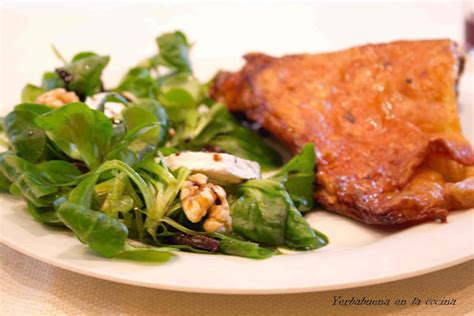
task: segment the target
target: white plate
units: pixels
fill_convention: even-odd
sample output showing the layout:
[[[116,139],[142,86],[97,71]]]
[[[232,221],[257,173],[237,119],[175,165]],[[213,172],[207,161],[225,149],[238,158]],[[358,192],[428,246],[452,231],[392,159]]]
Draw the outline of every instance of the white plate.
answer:
[[[162,265],[148,265],[100,258],[89,251],[69,232],[43,226],[35,222],[24,209],[24,203],[5,195],[0,195],[0,241],[15,249],[35,258],[68,270],[112,281],[155,288],[208,293],[287,293],[331,290],[380,283],[414,276],[448,267],[473,258],[473,230],[474,210],[454,212],[449,215],[447,224],[429,223],[397,231],[379,229],[363,225],[343,217],[324,212],[311,213],[308,217],[309,221],[330,237],[330,246],[311,252],[278,256],[262,261],[219,255],[202,255],[179,253],[173,261]],[[9,6],[1,14],[5,20],[2,46],[2,104],[14,105],[25,82],[38,82],[41,72],[56,65],[47,46],[53,41],[67,56],[80,49],[91,49],[112,54],[112,62],[106,74],[106,82],[116,82],[118,74],[139,59],[153,53],[153,36],[165,29],[184,28],[197,43],[194,58],[195,67],[201,78],[207,78],[219,68],[238,67],[240,54],[253,49],[279,53],[308,50],[313,51],[336,48],[354,43],[344,42],[341,32],[330,35],[331,15],[339,12],[337,7],[320,4],[317,11],[306,6],[291,7],[277,6],[268,15],[268,7],[201,6],[191,8],[187,6],[169,7],[152,10],[148,7],[112,7],[114,14],[109,14],[110,6],[99,6],[83,15],[85,7],[75,7],[73,12],[60,6],[47,7]],[[377,29],[375,34],[361,28],[353,34],[363,34],[364,39],[356,39],[356,43],[400,37],[407,38],[415,29],[417,37],[447,36],[453,29],[441,29],[439,25],[453,25],[435,20],[422,31],[419,26],[415,6],[411,14],[405,14],[401,28],[392,23],[389,29]],[[462,119],[465,133],[473,142],[473,77],[472,71],[464,75],[461,87]],[[265,33],[256,33],[262,16],[278,37],[269,36],[262,45],[260,38]],[[392,16],[368,10],[376,4],[371,4],[369,8],[358,8],[368,20],[372,16]],[[312,44],[307,40],[310,35],[322,41],[321,45]],[[444,12],[448,7],[430,13],[446,19]],[[288,14],[298,16],[282,26],[279,21],[289,18]],[[230,32],[235,37],[223,44],[224,35]],[[239,26],[242,14],[246,14],[246,26]],[[392,6],[380,8],[392,12],[396,9]],[[360,16],[351,25],[358,28]],[[125,18],[133,19],[134,23],[123,23]],[[2,113],[9,109],[2,105]]]

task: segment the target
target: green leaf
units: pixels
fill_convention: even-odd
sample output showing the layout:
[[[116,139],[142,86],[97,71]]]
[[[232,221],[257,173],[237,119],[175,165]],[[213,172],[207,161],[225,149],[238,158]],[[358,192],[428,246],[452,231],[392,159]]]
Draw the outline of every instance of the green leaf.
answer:
[[[110,159],[118,159],[123,161],[130,165],[134,165],[150,156],[154,156],[159,145],[163,143],[165,132],[162,132],[163,128],[154,115],[150,112],[139,107],[129,107],[122,112],[127,132],[123,139],[119,142],[117,146],[112,149],[109,156]]]
[[[5,132],[5,119],[4,117],[0,117],[0,151],[3,152],[4,152],[11,149],[11,146],[10,141],[7,136]]]
[[[0,172],[0,192],[9,192],[9,189],[11,185],[11,181],[2,173],[4,172]]]
[[[22,103],[15,106],[14,110],[21,110],[30,111],[38,115],[41,115],[48,112],[51,112],[52,110],[53,109],[48,106],[43,104],[27,103]]]
[[[116,91],[122,92],[126,91],[131,93],[135,96],[139,98],[147,98],[154,99],[157,97],[159,90],[157,82],[152,77],[149,69],[142,67],[137,67],[130,69],[127,73],[122,79],[119,85],[115,90]]]
[[[173,174],[161,164],[160,163],[156,163],[154,159],[152,158],[148,158],[150,159],[145,159],[142,161],[140,163],[137,167],[147,171],[148,172],[152,174],[157,176],[160,180],[165,182],[167,184],[175,182],[176,180]]]
[[[171,155],[180,151],[180,150],[174,147],[170,147],[166,146],[167,147],[162,147],[158,148],[158,150],[162,155],[166,157],[167,156]]]
[[[9,113],[5,119],[5,128],[6,134],[10,141],[11,146],[17,155],[32,162],[36,162],[44,155],[46,148],[46,137],[45,133],[34,121],[38,114],[27,110],[16,110]]]
[[[107,93],[102,99],[96,109],[102,112],[104,112],[105,108],[105,104],[109,102],[118,103],[120,103],[126,106],[130,103],[129,102],[126,98],[119,94],[114,92],[110,93]]]
[[[215,103],[210,107],[208,111],[203,113],[198,116],[196,112],[191,110],[184,112],[190,119],[193,123],[191,115],[196,115],[196,123],[184,126],[171,141],[171,145],[183,149],[198,150],[208,145],[216,146],[228,153],[250,160],[258,162],[264,170],[272,169],[281,165],[282,161],[279,153],[266,143],[257,135],[248,129],[241,126],[232,116],[224,105],[220,103]]]
[[[108,182],[112,181],[111,185],[103,186],[102,185],[102,189],[106,189],[108,187],[105,195],[105,199],[100,208],[102,211],[110,216],[115,217],[117,216],[119,212],[127,212],[131,210],[134,206],[134,200],[129,196],[125,194],[125,192],[128,182],[129,184],[126,174],[122,173],[118,173],[114,178],[108,181]],[[98,191],[96,185],[95,189],[96,193]],[[105,192],[100,192],[103,194]]]
[[[117,170],[127,175],[131,181],[135,184],[142,196],[149,214],[157,210],[155,198],[153,191],[151,189],[141,176],[131,167],[122,161],[114,160],[104,162],[99,168],[98,168],[88,176],[81,181],[69,194],[68,202],[79,204],[89,208],[91,207],[95,196],[95,185],[98,180],[100,175],[105,172],[111,170]]]
[[[180,190],[184,182],[191,173],[189,169],[182,167],[179,168],[172,174],[161,165],[147,160],[147,163],[140,165],[140,167],[156,175],[160,178],[160,182],[154,180],[150,176],[148,180],[155,188],[157,192],[156,203],[156,207],[153,209],[148,211],[145,226],[149,234],[153,236],[155,235],[157,227],[161,222],[165,222],[172,226],[181,230],[181,224],[174,222],[172,219],[164,217],[169,215],[169,211]],[[190,233],[186,227],[183,233]],[[163,182],[167,185],[163,191]],[[160,186],[156,185],[157,182]]]
[[[158,121],[156,117],[150,112],[140,107],[131,107],[124,110],[123,113],[124,120],[127,130],[131,130],[152,124]]]
[[[69,202],[65,202],[58,207],[58,215],[65,225],[73,231],[81,242],[86,243],[92,249],[104,257],[112,257],[120,253],[124,246],[128,233],[127,227],[118,220],[110,217],[103,213],[95,211],[81,205]]]
[[[197,148],[208,145],[217,135],[229,133],[236,129],[237,126],[224,104],[217,103],[210,107],[208,111],[200,115],[199,115],[196,126],[184,136],[188,139],[191,139],[190,146]]]
[[[289,247],[293,249],[304,250],[311,250],[323,247],[328,243],[327,237],[323,236],[319,233],[319,234],[314,230],[295,207],[291,206],[288,212],[285,234],[285,244]]]
[[[36,168],[45,180],[46,179],[49,183],[57,185],[68,184],[78,179],[82,174],[74,165],[68,162],[61,160],[50,160],[37,165]]]
[[[66,72],[72,76],[71,80],[67,85],[68,90],[76,92],[79,97],[84,98],[95,94],[101,90],[101,75],[103,70],[109,62],[109,56],[104,56],[90,55],[88,56],[81,56],[81,57],[59,69]]]
[[[122,251],[123,245],[122,236],[124,240],[128,234],[127,226],[115,219],[110,218],[107,220],[107,214],[96,212],[91,210],[95,197],[95,185],[101,174],[111,170],[117,170],[129,177],[136,186],[144,199],[148,216],[149,219],[157,209],[154,193],[148,185],[139,174],[126,164],[120,161],[112,160],[104,163],[95,171],[79,183],[69,194],[68,201],[59,207],[59,215],[65,224],[75,232],[79,239],[86,243],[97,252],[104,256],[113,256]],[[113,239],[109,246],[107,244],[107,237]],[[94,234],[87,238],[83,235],[93,232]],[[98,231],[94,233],[96,227]],[[139,232],[140,235],[144,232]]]
[[[186,130],[194,128],[198,117],[197,109],[203,98],[203,92],[200,83],[193,77],[187,74],[181,74],[174,74],[161,79],[161,92],[158,98],[160,102],[166,110],[168,117],[177,129],[186,129]]]
[[[42,88],[45,92],[46,91],[52,90],[58,88],[65,88],[65,84],[64,82],[59,75],[55,72],[47,72],[43,74],[42,83]],[[35,101],[30,101],[33,102]]]
[[[174,114],[174,111],[189,109],[194,109],[197,105],[192,95],[187,91],[183,89],[179,88],[172,88],[165,92],[161,95],[159,97],[160,102],[163,104],[169,113],[170,117],[175,121],[179,121],[182,116],[182,114],[178,112],[178,114]]]
[[[60,219],[57,214],[56,210],[52,207],[51,206],[45,207],[36,207],[32,202],[28,201],[27,204],[27,209],[28,211],[35,220],[43,224],[54,226],[64,226],[63,222]]]
[[[203,86],[196,78],[191,75],[187,73],[174,73],[164,76],[159,79],[159,83],[161,91],[165,99],[173,99],[165,95],[172,93],[170,92],[176,93],[176,91],[184,91],[187,93],[187,97],[186,103],[188,103],[195,106],[201,103],[205,95],[205,92]]]
[[[270,245],[281,246],[285,245],[293,249],[300,250],[307,250],[319,248],[327,244],[327,239],[322,238],[307,222],[295,206],[285,188],[280,182],[270,179],[262,180],[251,180],[237,187],[237,199],[231,206],[232,210],[233,230],[236,234],[253,241]]]
[[[315,176],[316,158],[314,144],[306,144],[298,155],[294,156],[278,173],[271,178],[283,183],[295,205],[301,212],[305,212],[311,210],[313,206],[313,199]]]
[[[80,52],[73,56],[73,57],[71,61],[73,63],[78,61],[84,58],[93,57],[98,57],[98,55],[96,53],[92,52]]]
[[[280,154],[268,144],[264,142],[262,138],[250,130],[242,126],[238,126],[231,132],[227,134],[218,135],[208,143],[212,146],[220,147],[225,152],[250,160],[258,162],[263,170],[270,170],[280,166],[282,164],[282,160]]]
[[[95,106],[95,110],[99,111],[103,113],[110,118],[113,123],[112,128],[113,126],[112,134],[110,142],[111,147],[115,146],[125,135],[126,131],[125,127],[123,123],[122,111],[129,105],[129,101],[125,97],[120,94],[115,92],[109,93],[104,93],[102,97],[96,95],[94,101],[94,105],[98,98],[99,103]],[[114,111],[107,113],[105,105],[110,102],[113,103]],[[116,113],[117,106],[119,106],[120,112]],[[89,103],[89,106],[92,107],[92,104]],[[123,107],[120,107],[122,103]]]
[[[19,197],[23,197],[21,190],[14,184],[12,182],[9,188],[9,193],[14,196]]]
[[[30,201],[37,207],[47,206],[51,204],[51,195],[57,192],[57,188],[46,181],[34,165],[10,152],[6,152],[0,155],[0,170],[24,197]]]
[[[34,103],[39,95],[43,94],[45,91],[43,88],[39,87],[29,84],[27,84],[23,89],[21,95],[21,101],[24,102],[30,103]]]
[[[213,237],[220,239],[220,243],[219,252],[229,255],[244,257],[255,259],[263,259],[268,258],[276,254],[276,252],[274,249],[262,247],[259,244],[247,241],[244,241],[224,235],[215,233]]]
[[[162,64],[168,67],[173,68],[181,72],[187,72],[191,73],[192,69],[189,56],[189,49],[190,47],[184,34],[180,31],[176,31],[172,33],[167,33],[163,34],[156,39],[157,44],[159,48],[159,57]]]
[[[129,245],[125,245],[125,249],[114,257],[116,258],[123,259],[141,262],[160,263],[166,262],[175,256],[171,251],[175,251],[176,249],[165,247],[160,248],[154,247],[133,247]]]
[[[71,158],[82,160],[92,169],[98,166],[102,160],[103,153],[112,136],[112,123],[102,112],[90,109],[88,106],[82,103],[70,103],[53,112],[47,113],[36,118],[35,123],[45,130],[48,137],[62,150]]]
[[[85,178],[81,180],[81,182],[69,193],[68,200],[69,202],[81,205],[87,208],[91,208],[94,200],[96,199],[95,185],[99,178],[100,173],[96,171]]]
[[[284,239],[286,220],[288,207],[288,203],[284,195],[285,191],[283,185],[273,180],[251,180],[238,187],[238,198],[232,205],[232,226],[235,233],[249,240],[270,245],[284,245]]]
[[[134,102],[130,104],[129,103],[129,107],[137,107],[145,110],[153,114],[157,120],[157,121],[161,127],[160,134],[160,139],[162,139],[161,144],[166,140],[168,129],[168,119],[167,114],[165,110],[158,101],[151,99],[141,98]]]

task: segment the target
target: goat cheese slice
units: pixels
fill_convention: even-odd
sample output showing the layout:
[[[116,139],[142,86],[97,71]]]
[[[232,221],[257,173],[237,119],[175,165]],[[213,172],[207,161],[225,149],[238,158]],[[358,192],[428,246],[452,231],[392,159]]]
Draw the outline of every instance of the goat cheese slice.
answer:
[[[201,152],[193,152],[188,151],[169,155],[171,156],[164,157],[164,161],[172,171],[180,167],[185,167],[189,169],[194,173],[201,173],[209,177],[210,181],[217,184],[236,184],[241,183],[247,180],[261,178],[260,165],[256,162],[244,159],[228,154],[223,153]],[[157,158],[157,162],[159,162],[161,158]]]

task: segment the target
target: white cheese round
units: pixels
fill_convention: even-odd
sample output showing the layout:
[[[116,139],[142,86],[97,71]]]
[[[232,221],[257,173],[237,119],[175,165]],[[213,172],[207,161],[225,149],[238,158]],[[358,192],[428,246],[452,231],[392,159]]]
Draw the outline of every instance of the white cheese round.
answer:
[[[209,177],[210,182],[218,184],[238,184],[250,179],[254,179],[261,178],[260,165],[256,162],[244,159],[228,154],[223,153],[201,152],[196,152],[184,151],[163,158],[165,162],[172,171],[180,167],[185,167],[189,169],[194,173],[201,173]],[[156,158],[158,163],[161,158]]]

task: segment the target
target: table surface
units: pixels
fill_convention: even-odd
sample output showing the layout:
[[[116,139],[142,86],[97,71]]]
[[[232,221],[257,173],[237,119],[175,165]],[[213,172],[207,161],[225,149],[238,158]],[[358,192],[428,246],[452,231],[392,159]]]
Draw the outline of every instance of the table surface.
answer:
[[[218,295],[186,293],[142,288],[105,281],[63,270],[28,257],[5,246],[0,244],[0,315],[60,315],[64,314],[73,315],[81,314],[94,315],[102,314],[181,315],[313,315],[317,312],[327,315],[349,314],[353,315],[382,314],[395,314],[412,315],[416,314],[445,315],[474,315],[474,260],[444,270],[409,279],[372,286],[343,290],[314,293],[283,295]],[[390,306],[333,305],[334,297],[339,297],[343,300],[360,299],[390,299]],[[456,300],[454,305],[444,305],[438,306],[429,304],[443,299],[447,301]],[[405,299],[408,303],[404,306],[394,305],[395,299]],[[420,305],[411,305],[414,297],[420,298]]]

